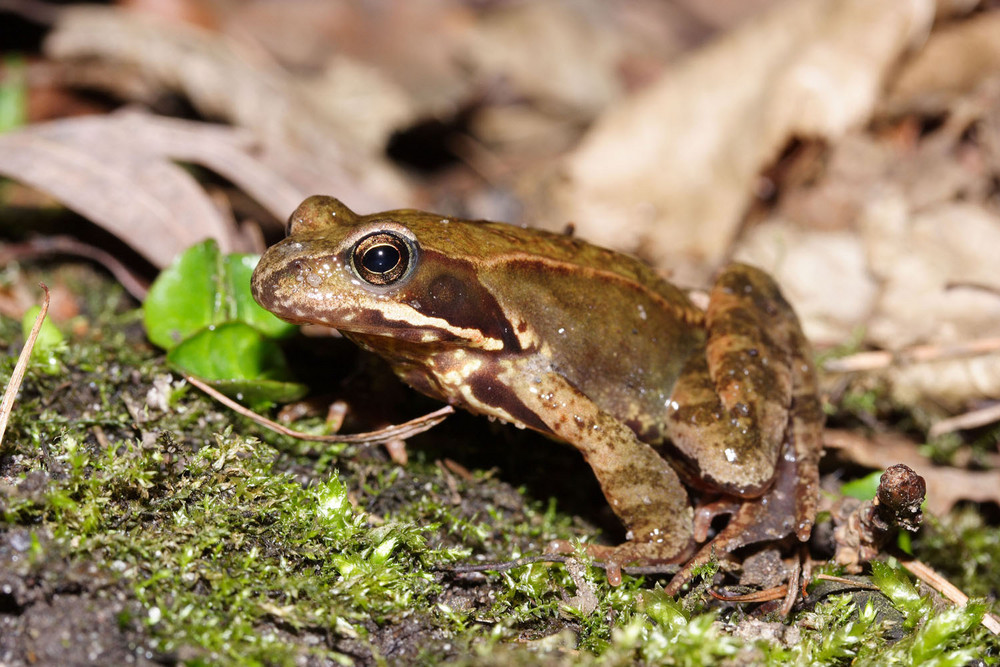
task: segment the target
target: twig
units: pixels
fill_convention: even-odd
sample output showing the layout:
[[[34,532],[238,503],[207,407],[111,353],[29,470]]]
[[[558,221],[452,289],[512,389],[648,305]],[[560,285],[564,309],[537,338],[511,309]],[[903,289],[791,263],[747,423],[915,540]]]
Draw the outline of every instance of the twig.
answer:
[[[921,561],[913,559],[898,549],[891,549],[890,553],[912,574],[959,607],[963,607],[969,602],[969,597],[943,576]],[[982,625],[996,635],[1000,635],[1000,619],[987,611],[982,618]]]
[[[857,581],[843,577],[821,573],[814,576],[816,580],[824,580],[844,584],[848,586],[868,590],[880,590],[877,585]]]
[[[17,395],[36,340],[49,306],[49,292],[47,287],[43,282],[38,285],[44,292],[40,311],[26,340],[0,403],[0,444],[1,446],[14,401]]]
[[[759,603],[777,600],[787,598],[789,590],[796,590],[798,586],[792,586],[790,589],[789,584],[782,584],[776,587],[744,594],[730,595],[710,589],[706,590],[710,596],[721,601],[735,603]]]
[[[442,421],[455,410],[450,406],[446,406],[438,410],[401,424],[393,425],[371,432],[355,434],[312,434],[300,432],[266,418],[252,411],[231,399],[202,381],[188,374],[183,374],[187,381],[227,407],[265,427],[281,434],[308,441],[356,444],[368,446],[381,444],[391,440],[408,438],[428,430]]]
[[[37,0],[0,0],[0,11],[4,11],[12,13],[28,20],[44,26],[50,26],[54,24],[61,10],[50,3]]]
[[[491,562],[477,564],[443,565],[432,566],[436,570],[460,574],[477,573],[491,571],[500,572],[527,565],[540,562],[553,563],[564,563],[573,558],[573,556],[552,554],[542,554],[544,555],[527,556],[507,561]],[[602,567],[600,563],[594,562],[593,566]]]
[[[911,347],[896,351],[884,351],[864,352],[837,359],[831,359],[824,364],[824,369],[829,372],[842,373],[882,369],[894,365],[899,366],[911,364],[983,355],[1000,351],[1000,338],[993,337],[949,345],[924,345]]]
[[[434,569],[441,571],[448,571],[462,574],[492,571],[504,571],[518,567],[539,562],[554,563],[566,563],[579,558],[575,555],[546,553],[538,555],[522,557],[514,560],[473,564],[435,566]],[[672,574],[680,568],[677,564],[660,564],[645,566],[629,566],[621,567],[622,572],[632,575],[653,575]],[[608,562],[594,560],[586,562],[590,566],[604,570],[608,569]]]
[[[929,430],[928,434],[931,438],[955,431],[980,427],[1000,420],[1000,403],[988,407],[972,411],[936,422]]]
[[[114,255],[96,246],[85,243],[65,235],[54,235],[56,236],[36,237],[19,244],[7,244],[0,252],[0,264],[4,264],[13,259],[20,259],[61,254],[83,257],[101,265],[137,300],[144,300],[150,285]]]

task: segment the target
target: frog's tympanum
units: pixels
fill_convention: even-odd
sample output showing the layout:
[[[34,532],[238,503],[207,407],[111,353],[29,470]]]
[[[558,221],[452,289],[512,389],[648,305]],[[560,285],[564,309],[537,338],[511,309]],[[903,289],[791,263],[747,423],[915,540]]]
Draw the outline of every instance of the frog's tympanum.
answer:
[[[628,529],[628,541],[616,547],[593,546],[590,552],[607,563],[610,581],[619,581],[622,564],[704,563],[713,551],[720,556],[748,544],[781,539],[793,533],[807,541],[816,511],[822,417],[807,345],[793,311],[767,273],[738,263],[725,268],[711,290],[707,312],[694,306],[686,294],[634,258],[561,235],[490,222],[465,221],[408,209],[358,216],[335,199],[316,195],[305,201],[291,216],[287,238],[266,251],[252,277],[253,295],[261,305],[287,321],[332,326],[364,348],[384,357],[404,381],[421,392],[477,413],[536,430],[578,448],[594,472],[611,507]],[[709,533],[710,514],[693,511],[685,483],[716,513],[732,513],[728,524],[695,554]]]

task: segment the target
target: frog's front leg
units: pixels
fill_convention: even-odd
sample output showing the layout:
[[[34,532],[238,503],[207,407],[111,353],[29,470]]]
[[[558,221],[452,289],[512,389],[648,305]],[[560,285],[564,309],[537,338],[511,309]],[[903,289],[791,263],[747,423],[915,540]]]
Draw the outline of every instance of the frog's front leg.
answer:
[[[693,513],[686,490],[672,467],[649,445],[639,440],[630,428],[603,410],[559,374],[547,369],[534,375],[535,382],[524,383],[520,371],[502,379],[514,390],[518,397],[557,437],[570,443],[580,451],[594,472],[611,507],[627,528],[629,541],[616,547],[593,545],[588,552],[607,563],[609,580],[613,585],[620,581],[620,567],[628,563],[663,564],[683,561],[693,553]]]

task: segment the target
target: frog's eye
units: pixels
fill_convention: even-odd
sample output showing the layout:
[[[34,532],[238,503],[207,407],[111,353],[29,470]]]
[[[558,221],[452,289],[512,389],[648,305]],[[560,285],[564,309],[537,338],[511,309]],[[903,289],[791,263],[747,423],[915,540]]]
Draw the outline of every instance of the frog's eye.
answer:
[[[352,259],[355,271],[364,280],[373,285],[380,286],[389,285],[398,281],[406,274],[411,262],[410,242],[398,234],[386,230],[367,235],[355,244],[352,254]]]

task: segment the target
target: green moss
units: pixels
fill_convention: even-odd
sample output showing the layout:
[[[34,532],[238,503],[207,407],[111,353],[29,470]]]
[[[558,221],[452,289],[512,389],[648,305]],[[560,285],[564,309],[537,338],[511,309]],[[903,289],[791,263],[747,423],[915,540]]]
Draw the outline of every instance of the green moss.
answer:
[[[114,287],[95,288],[81,278],[82,327],[72,327],[57,377],[31,366],[0,453],[0,529],[29,533],[30,578],[41,576],[57,587],[110,587],[133,602],[118,617],[119,624],[169,660],[190,663],[290,664],[312,658],[343,662],[453,662],[469,664],[708,664],[727,660],[735,663],[874,664],[887,655],[901,664],[920,659],[936,665],[997,654],[997,644],[974,623],[983,605],[952,611],[912,594],[891,575],[879,579],[905,620],[894,625],[877,606],[846,596],[827,598],[794,613],[788,624],[758,622],[712,600],[699,581],[681,601],[671,600],[656,585],[662,579],[626,577],[622,586],[610,588],[602,571],[587,567],[572,577],[566,565],[537,563],[486,575],[451,575],[441,568],[457,561],[500,561],[541,553],[550,539],[592,539],[596,534],[545,497],[529,500],[490,472],[474,471],[467,477],[448,472],[430,455],[411,449],[412,464],[400,468],[375,452],[340,446],[324,447],[318,458],[301,454],[312,448],[267,433],[225,412],[173,377],[144,339],[137,314]],[[968,509],[924,532],[915,544],[917,555],[948,571],[967,592],[985,597],[1000,589],[992,563],[1000,558],[996,530]],[[0,339],[10,352],[0,359],[0,376],[9,377],[20,342],[19,322],[0,318]],[[81,583],[62,573],[59,563],[92,563],[102,577]],[[776,634],[770,640],[735,636],[756,624]]]
[[[920,557],[944,575],[964,592],[972,597],[997,596],[1000,591],[1000,570],[995,566],[1000,560],[1000,533],[996,526],[988,524],[982,515],[970,506],[960,506],[941,519],[929,515],[925,517],[925,525],[915,545]]]

